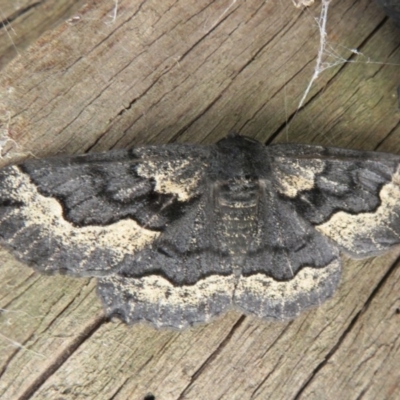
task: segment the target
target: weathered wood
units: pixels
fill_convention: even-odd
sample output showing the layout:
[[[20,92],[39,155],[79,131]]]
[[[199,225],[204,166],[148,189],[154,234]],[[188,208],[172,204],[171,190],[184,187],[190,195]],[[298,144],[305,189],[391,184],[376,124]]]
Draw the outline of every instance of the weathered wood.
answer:
[[[25,48],[47,30],[64,21],[76,11],[81,8],[85,2],[82,0],[45,0],[39,2],[35,0],[22,0],[16,1],[4,0],[0,0],[0,68],[2,68],[11,60],[18,55],[22,56]]]
[[[400,153],[400,124],[396,88],[400,81],[400,36],[393,22],[387,19],[377,5],[368,1],[343,0],[331,3],[328,21],[327,51],[334,55],[324,59],[333,66],[323,71],[314,83],[302,110],[296,109],[313,73],[319,41],[319,32],[314,17],[319,15],[319,3],[301,11],[289,2],[213,0],[92,1],[71,20],[50,30],[13,60],[0,74],[0,120],[4,122],[0,135],[3,165],[27,156],[40,156],[122,148],[145,143],[188,142],[214,142],[234,130],[261,140],[303,142]],[[105,321],[92,280],[39,276],[2,250],[0,273],[0,399],[142,399],[151,394],[157,399],[357,399],[395,399],[400,397],[400,269],[397,261],[399,249],[381,257],[357,262],[345,259],[342,283],[333,300],[289,323],[270,323],[231,312],[209,324],[181,332],[159,331],[141,324],[130,327],[118,322]],[[0,50],[10,47],[10,40],[0,36]]]

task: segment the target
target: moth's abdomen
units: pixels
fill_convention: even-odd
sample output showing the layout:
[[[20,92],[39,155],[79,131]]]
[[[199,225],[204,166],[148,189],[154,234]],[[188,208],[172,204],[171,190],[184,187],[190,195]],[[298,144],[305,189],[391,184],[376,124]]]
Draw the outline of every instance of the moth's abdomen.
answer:
[[[258,218],[259,186],[258,181],[251,180],[243,178],[239,178],[221,184],[218,189],[216,195],[216,208],[219,216],[217,224],[218,237],[222,248],[232,257],[240,264],[244,262],[252,241],[257,236],[258,222]]]
[[[231,256],[238,256],[247,255],[249,247],[254,237],[256,237],[257,231],[257,220],[256,207],[238,208],[232,208],[222,207],[220,210],[221,214],[221,218],[220,222],[221,226],[221,232],[227,248]]]

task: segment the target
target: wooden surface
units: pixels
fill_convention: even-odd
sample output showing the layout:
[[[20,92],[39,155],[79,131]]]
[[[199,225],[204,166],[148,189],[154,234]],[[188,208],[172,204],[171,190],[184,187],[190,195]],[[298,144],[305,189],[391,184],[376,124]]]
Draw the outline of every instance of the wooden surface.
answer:
[[[125,148],[144,143],[191,142],[213,143],[233,130],[266,142],[301,142],[400,153],[400,114],[396,89],[400,82],[400,33],[375,3],[369,1],[339,0],[331,3],[327,25],[327,53],[323,60],[329,64],[314,83],[301,111],[296,109],[314,71],[319,41],[318,24],[319,2],[306,9],[295,8],[291,1],[173,0],[97,0],[62,18],[62,14],[78,3],[58,0],[57,15],[47,17],[35,7],[27,8],[37,25],[53,27],[36,40],[38,30],[30,28],[33,37],[13,38],[19,54],[9,64],[12,43],[2,27],[0,49],[6,56],[0,76],[0,143],[3,165],[27,157]],[[157,331],[146,325],[126,326],[118,321],[106,322],[92,280],[40,276],[4,252],[0,253],[0,399],[141,399],[285,399],[400,399],[400,250],[395,250],[376,259],[353,261],[344,257],[343,277],[337,294],[320,308],[307,312],[292,322],[272,323],[230,312],[212,323],[181,332]],[[0,1],[1,20],[13,20],[9,29],[23,29],[24,12],[17,14],[8,1]],[[41,8],[51,9],[54,1],[39,2]],[[64,18],[67,22],[54,26],[55,22]]]
[[[40,1],[34,0],[0,0],[0,68],[4,67],[8,62],[18,55],[23,56],[24,49],[48,29],[50,29],[66,19],[86,3],[82,0],[69,1],[51,0]]]

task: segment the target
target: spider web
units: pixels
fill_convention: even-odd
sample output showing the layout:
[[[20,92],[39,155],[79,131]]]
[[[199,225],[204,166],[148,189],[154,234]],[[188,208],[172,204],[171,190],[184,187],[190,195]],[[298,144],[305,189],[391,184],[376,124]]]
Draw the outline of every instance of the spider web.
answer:
[[[314,72],[304,93],[298,105],[297,109],[300,109],[303,105],[311,89],[313,84],[318,78],[321,72],[325,69],[329,67],[323,60],[327,45],[327,33],[326,31],[328,15],[328,11],[331,0],[322,0],[322,5],[319,19],[316,20],[319,30],[320,37],[319,46]]]

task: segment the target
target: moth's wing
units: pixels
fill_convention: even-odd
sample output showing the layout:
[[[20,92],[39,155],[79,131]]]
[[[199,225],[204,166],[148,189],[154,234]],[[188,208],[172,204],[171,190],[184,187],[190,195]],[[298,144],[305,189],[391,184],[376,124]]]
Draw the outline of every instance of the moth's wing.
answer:
[[[20,165],[6,167],[0,171],[0,242],[9,248],[22,260],[28,263],[41,272],[52,273],[58,272],[78,276],[97,276],[106,275],[118,269],[124,259],[151,246],[168,224],[184,215],[201,195],[204,173],[208,160],[208,148],[199,146],[171,145],[167,146],[151,146],[125,151],[117,151],[99,154],[28,161]]]
[[[400,242],[400,157],[395,155],[302,145],[275,145],[266,148],[266,159],[270,166],[270,175],[260,196],[260,203],[258,236],[254,243],[235,293],[235,303],[246,311],[268,318],[284,319],[293,317],[303,310],[319,304],[332,295],[340,278],[340,263],[338,248],[355,257],[367,257],[386,250]]]
[[[257,214],[257,232],[250,242],[246,262],[242,268],[242,274],[236,287],[234,299],[234,304],[246,312],[267,319],[281,320],[294,318],[306,309],[320,305],[334,293],[340,278],[341,267],[339,249],[321,234],[306,220],[299,215],[292,204],[282,201],[276,190],[272,180],[261,181]]]
[[[99,280],[98,290],[108,315],[115,315],[127,322],[146,321],[157,327],[172,327],[180,329],[197,323],[206,322],[231,308],[235,282],[229,258],[222,254],[215,240],[214,222],[217,218],[208,188],[205,188],[205,193],[194,206],[180,218],[172,222],[152,244],[141,252],[127,256],[122,263],[117,274],[104,277]]]
[[[282,201],[293,206],[301,217],[312,224],[316,230],[330,239],[343,250],[358,259],[378,254],[400,243],[400,156],[375,152],[368,152],[303,145],[277,145],[269,147],[275,185]]]
[[[207,321],[231,307],[234,282],[227,259],[220,260],[220,255],[213,239],[213,208],[206,188],[205,177],[210,157],[210,147],[183,145],[170,145],[73,157],[29,161],[21,165],[8,167],[0,171],[0,242],[10,248],[20,258],[41,272],[100,277],[98,291],[108,315],[117,315],[126,322],[147,321],[154,325],[179,328]]]
[[[106,313],[110,317],[116,316],[127,323],[146,322],[158,328],[163,327],[181,329],[201,323],[209,322],[217,316],[232,308],[232,296],[235,286],[235,280],[233,276],[212,275],[203,279],[192,285],[176,285],[159,275],[148,275],[141,278],[128,278],[116,274],[99,279],[98,292],[102,300]]]

